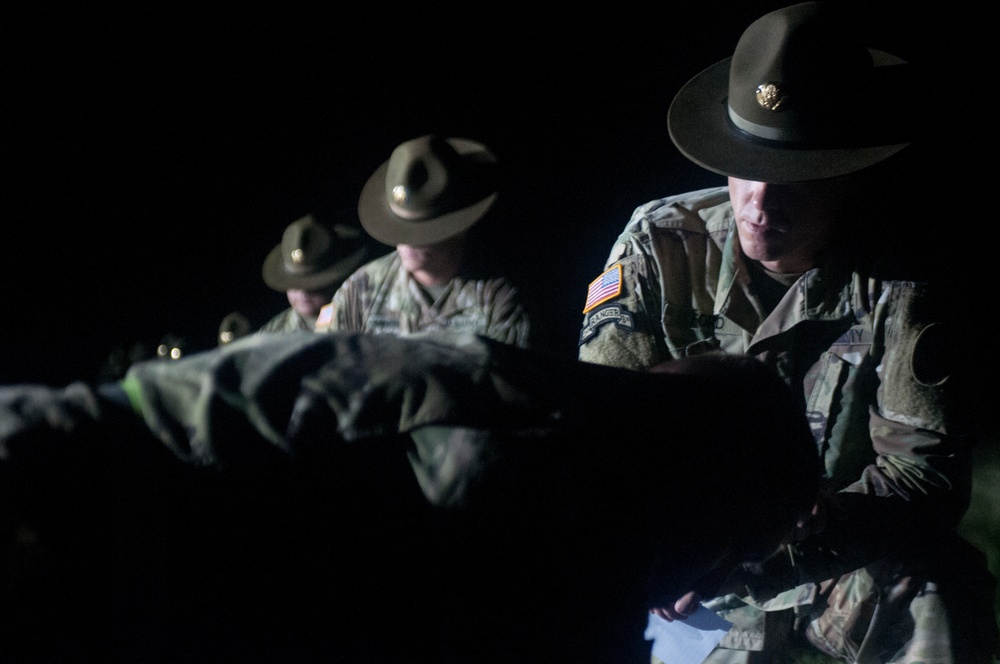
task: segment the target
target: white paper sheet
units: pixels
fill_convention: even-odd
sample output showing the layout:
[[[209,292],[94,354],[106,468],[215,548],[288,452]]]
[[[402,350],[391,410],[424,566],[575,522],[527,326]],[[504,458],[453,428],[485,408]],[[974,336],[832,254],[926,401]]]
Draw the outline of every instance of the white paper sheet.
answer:
[[[700,605],[696,612],[684,620],[667,621],[650,612],[644,639],[652,641],[652,653],[666,664],[701,664],[730,628],[732,624]]]

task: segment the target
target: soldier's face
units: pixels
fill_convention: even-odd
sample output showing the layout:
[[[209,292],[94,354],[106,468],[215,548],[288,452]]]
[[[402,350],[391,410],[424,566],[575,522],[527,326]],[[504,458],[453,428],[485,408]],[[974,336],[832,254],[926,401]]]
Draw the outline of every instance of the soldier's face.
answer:
[[[426,272],[433,274],[451,274],[455,270],[457,261],[461,258],[464,239],[464,235],[447,239],[437,244],[420,246],[400,244],[396,246],[397,251],[404,269],[411,273]]]
[[[829,244],[837,219],[848,201],[849,185],[844,179],[818,182],[777,185],[728,177],[728,184],[741,247],[747,258],[759,261],[768,270],[779,273],[802,273],[814,267],[822,250]]]
[[[332,293],[326,290],[320,291],[310,291],[295,289],[286,290],[286,295],[289,303],[292,308],[303,317],[315,319],[318,315],[321,308],[332,300]]]

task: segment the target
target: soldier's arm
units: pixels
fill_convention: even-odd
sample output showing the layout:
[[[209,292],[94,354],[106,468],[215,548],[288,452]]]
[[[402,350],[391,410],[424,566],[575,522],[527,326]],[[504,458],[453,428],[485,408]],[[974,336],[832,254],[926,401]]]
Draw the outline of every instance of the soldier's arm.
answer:
[[[581,361],[639,370],[647,369],[671,358],[664,342],[660,322],[660,313],[663,306],[656,263],[643,250],[636,238],[627,233],[620,237],[603,271],[590,283],[582,299],[584,317],[578,342],[579,347],[578,356]]]
[[[751,576],[748,586],[757,585],[758,600],[797,583],[830,579],[889,555],[930,555],[949,538],[967,508],[971,489],[972,449],[976,441],[975,400],[971,390],[971,367],[958,351],[962,345],[949,331],[948,315],[939,292],[915,284],[899,283],[884,291],[875,320],[884,321],[883,346],[872,355],[879,361],[877,403],[870,409],[869,434],[875,458],[856,481],[836,493],[830,492],[816,524],[805,524],[804,537],[787,551],[778,553]]]
[[[531,327],[529,314],[521,299],[520,294],[516,287],[505,279],[493,279],[488,283],[489,295],[489,308],[487,326],[485,336],[504,343],[524,348],[531,348]]]
[[[719,250],[712,234],[724,233],[729,213],[727,188],[717,187],[683,195],[654,200],[635,209],[630,220],[609,253],[603,269],[580,295],[584,317],[580,332],[578,358],[587,362],[643,370],[665,361],[714,349],[719,346],[703,328],[702,317],[713,312],[711,270],[718,270]]]
[[[870,534],[873,539],[900,542],[902,547],[912,546],[932,532],[947,533],[957,526],[968,505],[971,489],[972,448],[976,442],[974,400],[970,388],[971,367],[961,353],[962,342],[955,337],[944,291],[919,284],[900,282],[885,290],[877,304],[876,320],[885,322],[878,372],[877,405],[870,411],[869,430],[876,461],[865,469],[861,477],[837,495],[836,509],[826,535],[832,546],[838,538],[845,550],[861,532],[860,548],[864,550],[864,534]]]

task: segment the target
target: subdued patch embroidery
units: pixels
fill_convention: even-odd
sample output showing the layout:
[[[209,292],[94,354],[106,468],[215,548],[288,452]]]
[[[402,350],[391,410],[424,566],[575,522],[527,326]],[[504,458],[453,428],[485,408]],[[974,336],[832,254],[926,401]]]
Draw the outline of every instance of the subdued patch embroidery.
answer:
[[[594,311],[587,316],[582,328],[578,345],[582,345],[594,337],[599,327],[612,322],[619,328],[630,332],[634,331],[634,321],[632,315],[622,304],[610,304]]]
[[[588,291],[583,313],[587,313],[599,305],[616,296],[621,293],[622,275],[622,269],[620,264],[616,264],[603,273],[588,286]]]
[[[327,331],[331,324],[333,319],[333,315],[334,307],[332,302],[325,305],[321,308],[316,320],[314,328],[315,332],[323,332]]]

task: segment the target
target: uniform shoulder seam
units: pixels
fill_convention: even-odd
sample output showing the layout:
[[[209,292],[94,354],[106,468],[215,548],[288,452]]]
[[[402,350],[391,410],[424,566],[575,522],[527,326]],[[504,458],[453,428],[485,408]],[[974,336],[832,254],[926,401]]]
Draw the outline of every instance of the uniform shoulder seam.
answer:
[[[715,187],[666,197],[648,202],[635,209],[629,224],[629,229],[635,229],[641,224],[664,229],[673,229],[704,233],[726,216],[725,213],[728,209],[729,196],[727,187]]]

